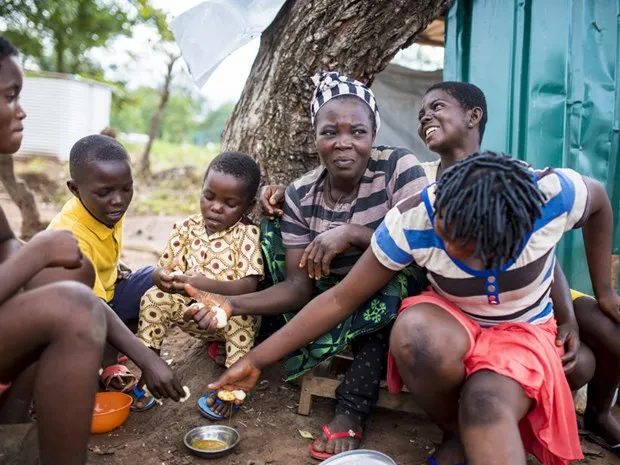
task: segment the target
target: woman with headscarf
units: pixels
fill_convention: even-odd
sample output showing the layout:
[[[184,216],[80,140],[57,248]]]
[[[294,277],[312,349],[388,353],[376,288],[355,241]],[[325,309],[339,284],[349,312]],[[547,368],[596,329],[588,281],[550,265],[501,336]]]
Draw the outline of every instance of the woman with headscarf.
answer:
[[[262,291],[241,296],[210,296],[232,315],[282,315],[286,323],[300,309],[317,295],[331,288],[343,279],[369,245],[373,233],[389,210],[401,200],[423,188],[427,183],[423,169],[415,156],[405,149],[372,146],[380,124],[380,114],[372,91],[359,82],[333,72],[321,72],[312,78],[316,86],[311,105],[311,118],[321,166],[309,172],[287,187],[283,218],[263,224],[262,243],[266,264],[273,285]],[[413,266],[404,269],[382,289],[366,301],[346,320],[303,348],[286,356],[284,367],[289,380],[299,377],[317,365],[352,346],[355,358],[336,393],[337,404],[334,418],[323,427],[323,435],[311,445],[310,454],[319,460],[357,447],[361,438],[364,424],[378,399],[380,380],[385,379],[386,361],[390,328],[403,298],[420,293],[427,284],[422,269]],[[219,415],[224,415],[225,405],[218,404],[211,393],[203,404]],[[198,322],[209,327],[212,321],[204,319]],[[194,317],[199,320],[204,312]]]

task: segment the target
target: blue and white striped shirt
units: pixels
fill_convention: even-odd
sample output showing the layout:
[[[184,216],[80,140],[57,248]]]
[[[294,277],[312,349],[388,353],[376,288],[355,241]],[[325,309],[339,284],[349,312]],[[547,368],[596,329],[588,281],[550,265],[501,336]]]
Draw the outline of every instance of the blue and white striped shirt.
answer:
[[[386,267],[393,270],[400,270],[413,262],[427,269],[428,277],[435,291],[457,305],[469,316],[483,326],[491,326],[504,322],[527,322],[540,325],[554,316],[550,296],[555,258],[555,247],[565,231],[579,227],[589,211],[589,196],[585,182],[577,172],[567,169],[548,169],[536,172],[539,187],[548,199],[542,217],[537,220],[535,226],[518,258],[497,270],[474,270],[447,254],[442,239],[435,233],[433,225],[433,206],[435,197],[436,183],[428,186],[418,194],[403,200],[390,211],[373,235],[372,250],[379,261]]]

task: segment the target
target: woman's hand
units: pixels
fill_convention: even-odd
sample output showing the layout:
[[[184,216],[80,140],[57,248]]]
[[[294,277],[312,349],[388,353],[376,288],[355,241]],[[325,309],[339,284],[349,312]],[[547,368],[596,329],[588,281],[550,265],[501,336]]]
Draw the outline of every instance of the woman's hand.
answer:
[[[262,187],[260,198],[263,214],[273,220],[276,217],[280,217],[284,214],[282,210],[285,198],[285,194],[286,186],[280,185],[270,185]]]
[[[223,389],[228,391],[241,390],[247,393],[251,392],[254,388],[261,374],[261,370],[255,366],[248,355],[240,359],[224,372],[218,380],[208,385],[209,390],[219,390]]]
[[[328,276],[330,272],[330,265],[333,259],[338,255],[342,253],[352,246],[364,241],[360,241],[358,236],[368,236],[369,239],[372,234],[372,230],[361,226],[345,224],[326,231],[320,234],[306,247],[299,264],[300,268],[307,267],[309,278],[318,280],[323,276]]]
[[[579,331],[577,325],[568,323],[558,326],[556,341],[556,346],[560,347],[564,346],[565,352],[561,359],[564,371],[567,376],[575,370],[577,363],[577,357],[580,345]]]
[[[197,323],[199,327],[206,330],[210,333],[214,333],[218,329],[217,324],[216,311],[213,307],[218,307],[224,310],[226,314],[226,321],[232,316],[232,309],[226,297],[220,295],[207,292],[197,289],[190,284],[184,286],[186,294],[196,300],[198,303],[190,305],[183,315],[184,321],[189,321],[192,319]]]
[[[616,323],[620,323],[620,297],[613,289],[609,289],[608,291],[604,293],[597,297],[598,304],[603,312]]]

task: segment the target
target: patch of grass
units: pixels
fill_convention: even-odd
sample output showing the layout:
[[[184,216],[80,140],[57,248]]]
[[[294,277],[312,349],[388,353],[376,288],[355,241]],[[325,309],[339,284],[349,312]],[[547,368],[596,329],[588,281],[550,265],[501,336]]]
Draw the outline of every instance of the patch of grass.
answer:
[[[219,144],[215,146],[211,147],[198,146],[189,144],[174,144],[160,140],[156,140],[153,145],[151,152],[151,164],[153,172],[163,171],[184,166],[192,166],[204,171],[210,162],[219,152],[220,148]],[[121,140],[132,158],[132,162],[137,169],[139,165],[146,144],[127,143]]]
[[[199,201],[201,189],[202,177],[193,175],[198,173],[197,169],[180,177],[164,180],[153,185],[146,186],[144,185],[136,186],[133,200],[130,209],[130,214],[143,215],[187,215],[199,212]]]

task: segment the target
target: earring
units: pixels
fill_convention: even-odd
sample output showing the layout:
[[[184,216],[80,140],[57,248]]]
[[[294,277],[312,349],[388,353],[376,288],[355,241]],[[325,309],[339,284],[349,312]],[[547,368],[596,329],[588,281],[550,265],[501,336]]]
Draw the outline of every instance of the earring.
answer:
[[[470,123],[469,126],[469,128],[473,128],[473,124]]]

